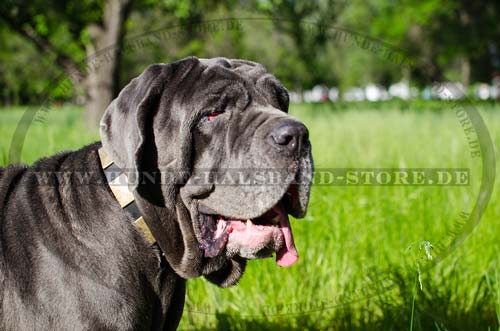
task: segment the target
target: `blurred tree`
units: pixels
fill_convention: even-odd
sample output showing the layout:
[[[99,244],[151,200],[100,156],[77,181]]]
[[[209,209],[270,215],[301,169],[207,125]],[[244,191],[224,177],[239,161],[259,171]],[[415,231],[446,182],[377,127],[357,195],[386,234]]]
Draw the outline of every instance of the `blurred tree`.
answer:
[[[449,10],[449,2],[440,0],[397,0],[393,1],[379,0],[353,0],[346,11],[346,15],[343,19],[346,25],[363,32],[371,36],[385,41],[401,49],[407,54],[418,60],[412,69],[403,67],[399,78],[408,81],[412,78],[423,84],[436,80],[443,80],[442,67],[437,65],[438,50],[436,44],[431,41],[429,28],[436,16]],[[387,60],[385,65],[381,63],[380,71],[394,65]]]
[[[77,88],[83,89],[86,99],[86,116],[89,124],[95,125],[99,120],[104,110],[117,92],[121,48],[124,36],[124,25],[130,11],[130,0],[104,0],[100,1],[84,0],[54,0],[50,1],[34,0],[5,0],[0,7],[0,22],[32,43],[39,52],[52,55],[55,62],[66,74]],[[109,48],[100,54],[95,52]],[[82,62],[87,55],[87,61]]]
[[[440,11],[430,26],[430,35],[439,52],[439,65],[445,68],[455,63],[460,74],[459,78],[465,86],[473,80],[487,82],[491,81],[493,74],[500,70],[500,58],[498,53],[500,49],[500,27],[498,23],[500,11],[500,2],[496,0],[470,1],[454,1],[448,0],[446,6],[450,10]]]
[[[321,61],[319,54],[324,53],[329,40],[327,28],[334,26],[345,7],[345,3],[337,0],[320,0],[316,1],[300,0],[255,0],[253,4],[259,11],[273,18],[273,23],[276,30],[290,37],[293,41],[294,49],[298,57],[299,63],[302,68],[298,70],[303,74],[300,80],[300,87],[310,87],[316,84],[324,83],[331,84],[335,83],[335,77],[326,77],[325,74],[332,71],[328,69],[331,65],[330,61]],[[277,44],[272,47],[279,47]]]
[[[43,101],[40,96],[43,94],[43,89],[48,85],[50,80],[57,75],[57,66],[49,65],[55,60],[49,56],[41,56],[35,47],[20,36],[11,32],[7,27],[0,25],[0,102],[7,106],[25,104],[38,104]],[[67,98],[72,96],[67,94],[55,96],[55,99]],[[25,65],[28,63],[32,63],[37,65]]]
[[[230,17],[235,16],[234,11],[240,8],[237,1],[231,0],[219,1],[211,0],[205,1],[201,0],[159,1],[152,0],[149,5],[133,11],[127,23],[127,36],[124,47],[122,69],[123,83],[139,74],[147,65],[157,62],[170,62],[187,56],[210,57],[222,56],[233,57],[244,57],[248,54],[246,49],[242,47],[243,31],[236,22],[232,25]]]
[[[428,84],[434,81],[442,81],[448,79],[459,80],[466,86],[472,80],[490,81],[493,71],[500,69],[500,59],[498,53],[500,49],[500,27],[497,23],[500,10],[500,2],[496,0],[473,1],[461,0],[397,0],[393,1],[379,0],[353,0],[346,11],[343,20],[346,24],[396,45],[418,60],[411,72],[403,72],[401,76],[405,79],[413,78],[417,82],[421,84]],[[460,75],[445,75],[451,71]]]
[[[500,2],[492,0],[473,2],[462,0],[348,0],[252,0],[248,1],[228,0],[134,0],[132,9],[131,0],[48,0],[5,0],[0,6],[0,99],[10,103],[38,103],[42,100],[33,96],[42,94],[43,86],[62,69],[74,84],[74,89],[51,89],[51,96],[57,95],[57,100],[66,100],[77,95],[85,95],[88,121],[95,124],[107,105],[126,81],[140,73],[149,63],[166,62],[191,55],[203,57],[223,56],[244,58],[263,63],[289,87],[295,90],[307,89],[317,84],[346,88],[374,83],[388,85],[402,79],[424,85],[436,80],[489,81],[493,73],[500,70],[500,26],[496,22],[500,9]],[[338,26],[383,40],[419,60],[412,68],[400,66],[357,45],[352,39],[343,42],[334,36]],[[240,28],[224,29],[222,21],[231,18],[245,17],[236,21]],[[13,37],[8,31],[18,32]]]

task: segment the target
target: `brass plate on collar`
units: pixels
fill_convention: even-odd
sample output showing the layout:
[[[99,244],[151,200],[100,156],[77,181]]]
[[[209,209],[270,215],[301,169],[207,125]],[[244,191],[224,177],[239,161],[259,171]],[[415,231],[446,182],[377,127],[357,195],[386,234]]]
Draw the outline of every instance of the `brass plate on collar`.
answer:
[[[112,160],[104,149],[105,148],[100,148],[98,151],[99,156],[102,168],[105,169],[110,166],[113,162]]]
[[[121,175],[114,179],[113,181],[109,182],[109,186],[115,197],[119,203],[122,208],[123,208],[129,204],[135,199],[133,194],[129,191],[127,178],[125,174],[121,174]]]
[[[151,232],[149,228],[145,222],[142,216],[141,217],[134,221],[133,224],[142,232],[149,243],[152,244],[156,242],[156,241]]]

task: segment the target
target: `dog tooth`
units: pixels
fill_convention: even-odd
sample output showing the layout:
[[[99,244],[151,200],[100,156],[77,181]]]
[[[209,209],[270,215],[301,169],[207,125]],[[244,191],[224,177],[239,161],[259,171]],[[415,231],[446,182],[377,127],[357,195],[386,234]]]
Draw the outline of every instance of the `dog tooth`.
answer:
[[[251,227],[253,224],[251,220],[249,219],[247,219],[246,225],[248,226],[246,227]]]

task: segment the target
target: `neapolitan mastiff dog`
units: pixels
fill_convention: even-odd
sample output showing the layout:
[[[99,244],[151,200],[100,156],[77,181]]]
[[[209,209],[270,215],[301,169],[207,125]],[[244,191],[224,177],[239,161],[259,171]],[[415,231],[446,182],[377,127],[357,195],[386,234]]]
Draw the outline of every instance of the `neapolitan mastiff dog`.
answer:
[[[199,59],[191,57],[173,63],[152,65],[126,86],[106,110],[100,129],[102,141],[73,152],[65,152],[40,160],[30,167],[15,165],[0,169],[0,330],[169,330],[177,328],[184,303],[186,279],[201,276],[222,287],[234,285],[242,276],[247,259],[268,257],[275,253],[278,266],[293,265],[298,258],[288,216],[303,217],[308,203],[312,168],[311,150],[306,126],[287,114],[289,99],[287,91],[262,65],[248,61],[223,59]],[[267,169],[279,173],[279,180],[268,181]]]

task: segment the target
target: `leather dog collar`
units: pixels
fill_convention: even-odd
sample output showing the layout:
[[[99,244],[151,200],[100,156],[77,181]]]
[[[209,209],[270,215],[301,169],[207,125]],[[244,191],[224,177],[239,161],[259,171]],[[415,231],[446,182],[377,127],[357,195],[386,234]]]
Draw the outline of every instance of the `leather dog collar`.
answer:
[[[134,196],[128,188],[128,184],[127,177],[123,170],[118,166],[114,162],[109,156],[102,146],[98,151],[98,154],[100,159],[101,165],[109,186],[113,194],[120,205],[120,207],[129,213],[132,217],[134,226],[136,226],[143,234],[149,243],[154,244],[156,241],[140,212],[136,203]]]

